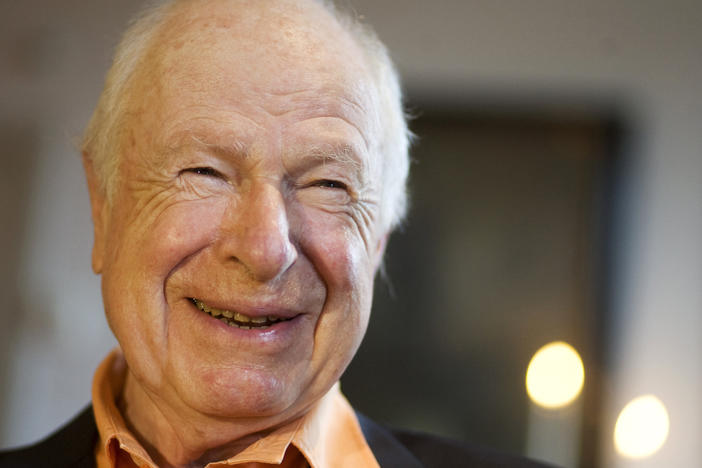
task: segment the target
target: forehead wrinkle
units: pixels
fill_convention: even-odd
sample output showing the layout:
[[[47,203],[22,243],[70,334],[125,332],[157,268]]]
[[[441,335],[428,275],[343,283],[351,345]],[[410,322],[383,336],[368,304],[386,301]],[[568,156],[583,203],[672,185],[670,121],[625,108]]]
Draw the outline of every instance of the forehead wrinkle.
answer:
[[[210,105],[200,104],[198,105],[190,105],[183,109],[177,109],[171,112],[173,122],[167,127],[163,131],[164,138],[168,140],[173,139],[189,132],[195,134],[199,132],[203,133],[212,132],[212,124],[220,125],[223,129],[230,128],[237,128],[241,131],[242,127],[247,129],[247,133],[251,131],[240,122],[235,121],[237,117],[242,119],[244,124],[250,124],[255,130],[259,130],[263,129],[263,125],[241,110],[231,107],[224,109],[218,109]],[[186,110],[188,114],[196,114],[185,117],[178,114],[183,114]],[[172,105],[169,101],[165,103]],[[217,133],[224,133],[222,130]],[[236,118],[231,115],[236,114]]]
[[[314,99],[309,98],[310,91],[297,91],[289,101],[287,107],[294,112],[303,112],[309,114],[308,120],[319,118],[337,118],[354,127],[363,139],[367,149],[371,149],[369,132],[373,130],[373,122],[372,115],[369,115],[371,104],[358,102],[363,95],[352,87],[341,87],[323,89],[321,93],[318,89],[310,92],[314,94]],[[362,128],[365,124],[366,128]]]
[[[304,88],[292,89],[266,89],[265,93],[273,97],[284,98],[278,105],[288,104],[290,108],[300,108],[301,104],[303,109],[308,108],[320,108],[343,113],[345,105],[362,115],[367,112],[366,106],[370,103],[360,103],[367,94],[360,83],[350,83],[346,79],[329,75],[328,83],[315,87],[308,86]],[[315,97],[311,101],[310,97]]]

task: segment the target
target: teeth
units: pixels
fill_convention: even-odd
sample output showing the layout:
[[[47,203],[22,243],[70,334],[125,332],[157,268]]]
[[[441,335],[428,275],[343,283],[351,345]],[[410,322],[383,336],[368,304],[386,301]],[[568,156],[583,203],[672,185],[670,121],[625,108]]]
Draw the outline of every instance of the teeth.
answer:
[[[216,318],[229,326],[235,327],[247,330],[254,328],[259,329],[269,328],[272,324],[285,320],[275,316],[257,317],[252,317],[233,311],[211,307],[199,300],[195,299],[191,299],[194,305],[200,310]]]
[[[253,319],[240,313],[236,312],[233,317],[237,321],[246,323],[251,321],[255,319]]]

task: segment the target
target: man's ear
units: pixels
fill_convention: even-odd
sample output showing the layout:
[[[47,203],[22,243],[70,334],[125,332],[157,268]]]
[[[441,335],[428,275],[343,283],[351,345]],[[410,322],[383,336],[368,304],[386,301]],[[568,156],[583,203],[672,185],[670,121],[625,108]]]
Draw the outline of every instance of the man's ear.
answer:
[[[386,233],[379,237],[374,254],[374,270],[376,274],[383,262],[384,254],[390,233],[386,231]]]
[[[88,153],[82,152],[82,159],[87,181],[91,204],[91,211],[94,230],[94,242],[92,252],[92,269],[97,275],[102,272],[104,256],[105,239],[107,214],[106,197],[98,176],[93,165],[92,159]]]

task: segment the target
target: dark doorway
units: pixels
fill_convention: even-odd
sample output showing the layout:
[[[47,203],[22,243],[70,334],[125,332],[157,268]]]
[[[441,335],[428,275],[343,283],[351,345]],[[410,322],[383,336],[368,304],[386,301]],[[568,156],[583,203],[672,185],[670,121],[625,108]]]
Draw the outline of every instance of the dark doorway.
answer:
[[[581,398],[584,416],[580,439],[581,466],[597,466],[597,426],[603,366],[607,275],[606,251],[618,133],[615,120],[607,116],[528,112],[489,112],[466,109],[424,109],[411,127],[419,137],[414,149],[411,184],[412,209],[405,227],[391,238],[386,259],[387,282],[378,279],[371,323],[363,346],[342,380],[343,391],[358,409],[388,424],[437,433],[512,452],[524,452],[529,404],[523,383],[529,359],[538,348],[552,340],[565,340],[579,350],[586,368],[586,384]]]

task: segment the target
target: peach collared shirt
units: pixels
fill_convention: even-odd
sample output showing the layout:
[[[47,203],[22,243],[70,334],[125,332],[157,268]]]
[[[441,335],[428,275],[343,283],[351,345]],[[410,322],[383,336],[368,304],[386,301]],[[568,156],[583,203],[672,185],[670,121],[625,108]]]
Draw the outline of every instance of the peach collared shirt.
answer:
[[[257,441],[231,458],[208,464],[207,468],[221,468],[248,464],[261,467],[283,465],[287,468],[301,468],[309,466],[313,468],[379,468],[379,465],[366,442],[353,409],[341,393],[338,382],[311,410],[302,417],[278,429]],[[92,391],[93,406],[100,439],[95,448],[95,455],[98,468],[153,468],[158,467],[128,428],[117,407],[116,401],[122,390],[126,373],[126,364],[120,350],[116,349],[99,365],[94,377]]]

